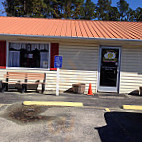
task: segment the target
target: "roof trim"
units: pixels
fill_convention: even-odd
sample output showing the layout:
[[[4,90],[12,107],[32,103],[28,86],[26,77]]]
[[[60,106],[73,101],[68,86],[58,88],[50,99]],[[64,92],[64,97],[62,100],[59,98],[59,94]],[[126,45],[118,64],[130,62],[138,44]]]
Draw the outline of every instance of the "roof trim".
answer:
[[[85,40],[83,39],[90,40],[102,40],[117,41],[137,41],[142,42],[142,39],[126,39],[112,38],[101,38],[87,37],[74,37],[60,36],[51,36],[37,35],[29,35],[15,34],[0,34],[0,36],[14,36],[19,37],[17,36],[28,37],[33,37],[48,38],[52,38],[56,39],[54,38],[59,39],[80,39]]]

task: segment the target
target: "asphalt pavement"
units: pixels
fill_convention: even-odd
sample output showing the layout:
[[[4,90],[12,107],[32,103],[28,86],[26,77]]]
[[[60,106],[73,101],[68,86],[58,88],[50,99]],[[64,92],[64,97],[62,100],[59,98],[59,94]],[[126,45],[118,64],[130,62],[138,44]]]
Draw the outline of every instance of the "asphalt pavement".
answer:
[[[0,93],[0,104],[10,104],[18,102],[29,101],[55,101],[72,102],[81,102],[85,105],[83,106],[103,107],[112,108],[119,108],[123,105],[142,105],[142,96],[135,96],[126,94],[122,94],[102,93],[94,94],[94,96],[88,96],[84,94],[78,94],[64,93],[60,93],[60,96],[56,96],[55,94],[46,94],[48,93],[42,94],[34,92],[24,93],[23,94],[18,92],[6,92],[4,93]]]
[[[96,94],[93,96],[89,96],[82,94],[73,94],[63,93],[59,96],[55,96],[55,94],[41,94],[33,92],[27,93],[22,94],[17,92],[6,92],[4,93],[0,93],[0,124],[1,128],[0,133],[0,141],[3,142],[67,142],[142,142],[142,111],[124,110],[120,107],[125,104],[140,105],[142,104],[142,96],[135,96],[124,94]],[[26,106],[22,105],[22,101],[52,101],[75,102],[82,102],[84,105],[84,107],[60,107]]]

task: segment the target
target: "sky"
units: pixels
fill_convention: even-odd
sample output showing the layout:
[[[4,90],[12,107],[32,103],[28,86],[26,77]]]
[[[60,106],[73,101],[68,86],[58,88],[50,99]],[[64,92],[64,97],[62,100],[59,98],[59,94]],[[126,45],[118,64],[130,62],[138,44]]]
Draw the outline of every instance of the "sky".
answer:
[[[138,7],[142,7],[142,0],[126,0],[124,1],[128,1],[126,2],[130,5],[128,6],[134,10]],[[120,0],[112,0],[112,6],[117,6],[117,2]],[[95,3],[97,3],[98,0],[91,0]]]
[[[142,0],[126,0],[127,2],[128,4],[129,2],[129,7],[133,9],[134,10],[138,7],[142,7]],[[120,0],[112,0],[112,6],[117,6],[117,2]],[[4,10],[3,6],[2,6],[1,2],[5,1],[4,0],[0,0],[0,10]],[[6,16],[6,14],[2,14],[0,11],[0,16]],[[96,4],[98,0],[91,0]]]

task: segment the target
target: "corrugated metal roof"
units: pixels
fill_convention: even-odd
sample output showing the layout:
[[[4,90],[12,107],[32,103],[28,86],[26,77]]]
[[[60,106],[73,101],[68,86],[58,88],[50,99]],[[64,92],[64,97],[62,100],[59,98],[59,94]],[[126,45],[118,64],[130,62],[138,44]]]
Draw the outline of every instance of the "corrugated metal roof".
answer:
[[[5,34],[12,35],[21,35],[34,36],[39,35],[37,36],[66,37],[70,37],[93,38],[114,39],[138,39],[142,40],[142,22],[124,22],[108,21],[104,21],[74,20],[53,19],[33,18],[10,17],[9,17],[0,17],[0,33],[1,35]]]

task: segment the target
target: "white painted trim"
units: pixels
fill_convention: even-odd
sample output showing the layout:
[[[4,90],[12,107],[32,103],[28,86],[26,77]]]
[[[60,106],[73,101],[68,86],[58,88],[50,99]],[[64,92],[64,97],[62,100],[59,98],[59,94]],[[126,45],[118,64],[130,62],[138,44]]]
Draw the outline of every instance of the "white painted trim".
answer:
[[[10,42],[6,41],[6,70],[8,66],[9,56],[9,43]]]
[[[50,44],[50,42],[48,42],[42,41],[44,42],[40,41],[28,41],[16,40],[8,40],[7,42],[22,43],[37,43]]]
[[[99,53],[98,60],[98,65],[97,78],[97,91],[95,92],[99,92],[98,91],[100,80],[100,61],[101,57],[100,59],[101,54],[101,50],[99,45],[99,51],[98,55]]]
[[[120,72],[121,58],[121,47],[115,46],[117,47],[113,46],[100,46],[99,53],[98,68],[98,73],[97,80],[98,78],[97,85],[97,91],[104,92],[115,92],[119,93],[120,86],[119,88],[120,82]],[[119,62],[118,67],[117,80],[116,85],[117,83],[116,87],[111,87],[105,86],[101,87],[100,84],[100,74],[101,60],[101,53],[103,48],[104,50],[104,48],[119,49],[119,60],[118,64]]]
[[[48,66],[48,70],[50,70],[50,66],[51,58],[51,43],[49,43],[49,57],[48,58],[49,62]]]
[[[117,90],[114,89],[115,87],[107,87],[107,86],[99,87],[99,89],[98,92],[116,92],[117,93]],[[116,88],[117,88],[117,87]]]
[[[61,36],[55,36],[41,35],[30,35],[16,34],[0,34],[0,36],[6,36],[21,37],[33,37],[46,38],[61,39],[81,39],[85,40],[83,39],[92,40],[98,40],[113,41],[133,41],[142,42],[142,39],[128,39],[114,38],[104,38],[90,37],[77,37],[73,36],[75,37]]]
[[[39,68],[30,68],[18,67],[6,67],[6,69],[11,70],[34,70],[41,71],[39,70],[45,71],[49,71],[51,69]]]
[[[98,71],[96,72],[97,73],[97,80],[96,80],[96,89],[95,89],[96,90],[96,93],[98,92],[98,81],[99,81],[99,72]],[[98,67],[99,70],[99,67]],[[99,62],[99,61],[98,61]],[[99,63],[98,63],[99,64]]]
[[[6,56],[6,69],[10,69],[17,70],[15,69],[20,70],[43,70],[47,71],[50,70],[50,54],[51,50],[50,52],[51,48],[51,45],[50,47],[51,43],[49,42],[35,41],[27,41],[13,40],[12,41],[10,40],[8,41],[6,41],[6,49],[7,47]],[[49,46],[49,50],[48,55],[49,53],[48,60],[49,61],[48,68],[47,69],[43,68],[31,68],[17,67],[8,67],[9,55],[9,45],[10,41],[12,43],[37,43],[41,44],[39,43],[44,44],[48,44]]]

